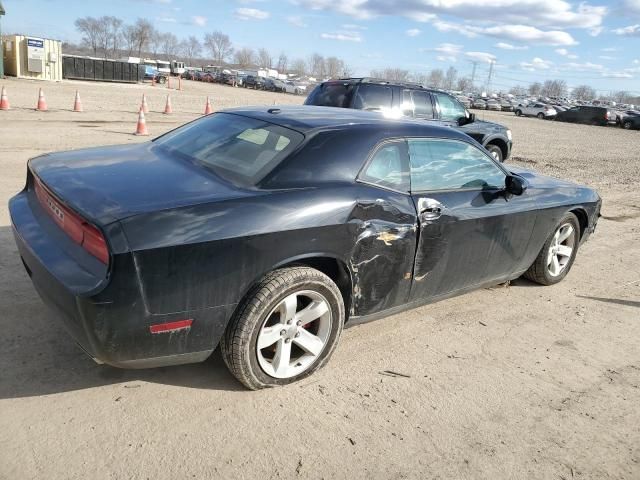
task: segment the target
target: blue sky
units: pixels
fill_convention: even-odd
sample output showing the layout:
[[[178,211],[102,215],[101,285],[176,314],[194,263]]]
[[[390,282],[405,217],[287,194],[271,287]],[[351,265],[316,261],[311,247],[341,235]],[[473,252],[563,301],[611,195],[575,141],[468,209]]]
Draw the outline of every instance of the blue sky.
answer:
[[[480,82],[486,78],[490,59],[495,61],[493,86],[498,89],[553,78],[565,79],[570,87],[586,83],[603,92],[625,90],[640,94],[640,0],[593,0],[574,2],[559,0],[237,0],[219,1],[189,0],[2,0],[7,13],[2,19],[2,30],[78,42],[80,38],[73,25],[75,17],[113,15],[131,23],[138,17],[147,17],[160,30],[173,32],[179,37],[194,35],[201,38],[208,32],[218,30],[228,34],[236,47],[268,48],[275,58],[282,51],[291,59],[317,52],[327,56],[334,55],[344,59],[356,75],[366,75],[374,68],[395,67],[421,72],[454,66],[462,76],[471,73],[472,61],[477,61],[476,79]]]

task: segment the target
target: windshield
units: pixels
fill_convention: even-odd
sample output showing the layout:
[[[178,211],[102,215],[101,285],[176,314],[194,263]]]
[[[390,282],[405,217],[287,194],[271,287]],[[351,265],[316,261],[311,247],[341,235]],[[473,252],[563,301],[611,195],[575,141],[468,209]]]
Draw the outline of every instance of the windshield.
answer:
[[[303,135],[295,131],[260,120],[232,114],[216,113],[181,127],[155,140],[155,144],[168,152],[176,153],[208,168],[224,179],[245,186],[255,185],[270,172],[291,152],[304,140]]]

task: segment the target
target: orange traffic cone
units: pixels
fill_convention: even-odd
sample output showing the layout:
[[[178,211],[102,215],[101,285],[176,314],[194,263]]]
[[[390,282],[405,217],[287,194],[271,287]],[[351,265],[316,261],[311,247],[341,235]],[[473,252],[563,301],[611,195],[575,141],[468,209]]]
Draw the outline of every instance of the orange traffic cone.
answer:
[[[77,89],[76,92],[73,110],[75,112],[83,112],[83,110],[80,98],[79,92]]]
[[[181,91],[182,91],[182,85],[181,78],[183,77],[179,76],[178,77],[178,90]]]
[[[141,107],[140,107],[143,112],[145,113],[149,113],[149,111],[147,103],[145,94],[143,92]]]
[[[206,104],[204,114],[205,115],[211,114],[213,110],[212,109],[212,108],[209,97],[207,96]]]
[[[167,95],[166,104],[165,109],[163,113],[166,114],[171,114],[172,112],[172,108],[171,104],[170,95]]]
[[[6,89],[3,85],[0,98],[0,110],[8,110],[10,109],[10,105],[8,99],[8,97],[6,91]]]
[[[154,87],[156,82],[155,81],[155,76],[152,76],[151,86]]]
[[[39,89],[39,93],[38,100],[36,110],[41,111],[46,111],[48,110],[47,105],[44,94],[42,88]]]
[[[135,135],[145,136],[150,134],[149,133],[146,126],[146,123],[143,108],[142,110],[142,106],[139,111],[139,114]]]
[[[170,89],[171,89],[171,76],[169,75],[167,79],[167,88]]]

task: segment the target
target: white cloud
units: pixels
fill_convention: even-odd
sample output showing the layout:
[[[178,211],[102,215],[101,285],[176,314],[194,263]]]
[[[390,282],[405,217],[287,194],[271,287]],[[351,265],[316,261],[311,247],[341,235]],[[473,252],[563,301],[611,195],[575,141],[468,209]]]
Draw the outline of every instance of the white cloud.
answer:
[[[287,22],[294,26],[302,28],[304,28],[308,26],[304,21],[302,16],[298,15],[293,15],[291,16],[287,16],[286,18]]]
[[[626,72],[605,72],[601,75],[606,78],[611,78],[624,79],[633,78],[633,74]]]
[[[237,19],[244,20],[264,20],[270,17],[270,13],[269,12],[253,8],[248,8],[242,7],[244,8],[237,8],[235,11],[235,15]]]
[[[640,0],[623,0],[620,10],[624,17],[629,15],[640,16]]]
[[[322,33],[320,38],[326,39],[342,41],[361,42],[362,38],[358,33],[354,32],[335,32],[333,33]]]
[[[492,27],[484,28],[481,32],[486,35],[539,45],[562,46],[568,46],[578,44],[568,32],[554,30],[552,31],[544,31],[532,26],[524,25],[501,25]]]
[[[497,60],[496,59],[495,55],[489,53],[483,52],[477,52],[473,51],[471,52],[467,52],[466,51],[465,56],[474,60],[490,63],[490,62],[494,62]]]
[[[204,27],[207,23],[207,17],[201,16],[192,16],[192,22],[194,25]]]
[[[524,50],[528,49],[528,46],[515,46],[511,44],[503,42],[499,42],[494,46],[496,47],[505,50]]]
[[[391,1],[369,0],[342,0],[338,3],[334,0],[295,0],[296,4],[315,10],[331,10],[358,18],[366,19],[381,16],[390,16],[399,15],[423,22],[432,20],[435,15],[444,15],[474,21],[480,18],[485,19],[492,18],[501,24],[510,23],[523,23],[544,26],[579,28],[597,28],[608,11],[607,7],[589,5],[583,2],[576,6],[565,0],[454,0],[450,1],[434,0],[397,0]]]
[[[555,50],[556,53],[560,55],[565,56],[569,55],[569,51],[567,49],[563,48],[559,48]]]
[[[595,71],[597,72],[602,71],[606,68],[600,64],[596,64],[589,62],[579,63],[571,62],[565,64],[561,65],[561,69],[566,70],[570,70],[583,72],[588,71]]]
[[[410,37],[416,37],[416,36],[420,35],[421,31],[422,30],[415,28],[411,28],[413,29],[409,29],[404,33]]]
[[[618,51],[618,48],[614,47],[608,47],[604,48],[599,49],[603,52],[614,52]]]
[[[605,55],[601,55],[597,58],[607,61],[611,61],[616,59],[616,57]]]
[[[159,22],[168,23],[177,23],[177,21],[175,18],[171,17],[162,17],[157,19]]]
[[[348,30],[367,30],[367,27],[365,26],[354,24],[343,24],[342,27],[343,29]]]
[[[631,25],[629,26],[616,29],[613,30],[613,33],[624,36],[640,36],[640,24],[634,24],[636,25]]]
[[[553,62],[542,59],[538,57],[534,57],[531,62],[521,62],[520,65],[523,70],[531,71],[544,70],[548,70],[553,66]]]

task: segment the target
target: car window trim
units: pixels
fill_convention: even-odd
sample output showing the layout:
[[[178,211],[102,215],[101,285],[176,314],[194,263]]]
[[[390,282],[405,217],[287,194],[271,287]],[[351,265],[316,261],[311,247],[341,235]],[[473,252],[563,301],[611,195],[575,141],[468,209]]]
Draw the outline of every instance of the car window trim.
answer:
[[[499,169],[505,176],[505,177],[511,174],[487,152],[483,151],[475,144],[464,139],[441,137],[420,137],[412,136],[410,137],[404,137],[407,143],[407,154],[409,161],[409,174],[411,179],[410,163],[411,161],[408,140],[425,140],[448,141],[452,141],[467,144],[477,149]],[[505,188],[495,186],[488,188],[476,187],[445,189],[417,190],[413,190],[411,180],[410,182],[410,194],[437,193],[479,191],[500,191]]]
[[[361,177],[368,167],[378,151],[385,146],[392,143],[404,143],[403,162],[403,167],[409,169],[405,173],[410,176],[410,172],[408,150],[408,145],[405,137],[391,137],[378,142],[371,150],[362,166],[357,173],[355,181],[358,183],[366,184],[375,187],[390,191],[407,195],[410,195],[410,191],[411,185],[409,180],[409,191],[398,190],[387,186],[378,184],[362,179]]]

